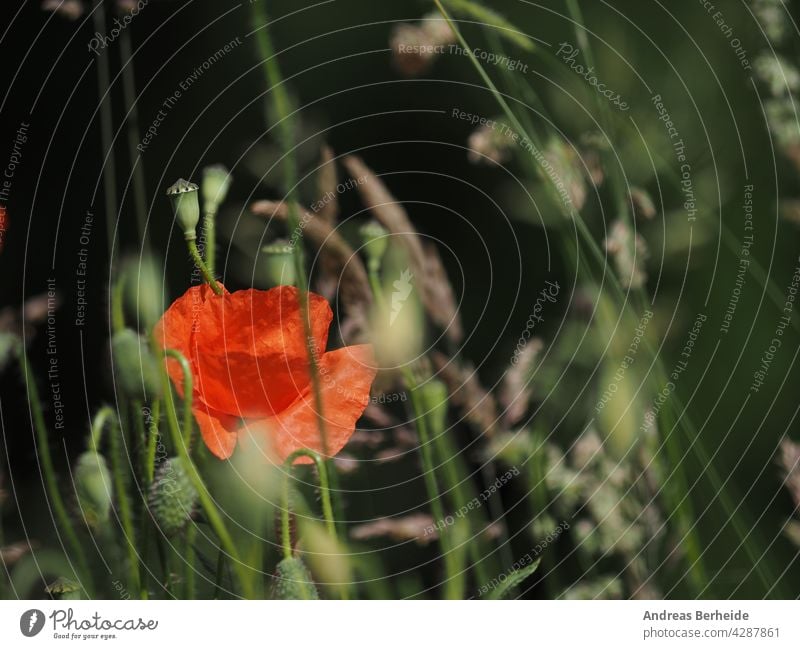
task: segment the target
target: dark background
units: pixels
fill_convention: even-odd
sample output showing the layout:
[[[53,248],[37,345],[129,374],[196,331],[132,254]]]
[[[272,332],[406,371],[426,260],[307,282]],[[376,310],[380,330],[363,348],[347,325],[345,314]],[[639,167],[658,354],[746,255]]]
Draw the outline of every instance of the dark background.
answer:
[[[752,534],[777,565],[789,568],[780,580],[784,593],[796,594],[796,550],[780,534],[792,506],[772,457],[782,435],[797,435],[797,334],[788,331],[763,388],[738,412],[780,315],[753,277],[749,277],[731,329],[709,365],[719,325],[735,280],[738,259],[720,239],[720,219],[739,237],[745,161],[756,191],[755,257],[783,295],[800,252],[796,226],[776,218],[777,193],[790,196],[797,191],[796,170],[773,148],[753,85],[712,20],[696,2],[669,3],[674,19],[655,1],[584,2],[585,19],[609,47],[594,45],[605,79],[627,97],[649,143],[670,164],[671,154],[642,84],[616,57],[621,54],[668,103],[689,148],[701,205],[696,233],[707,241],[692,253],[685,281],[686,254],[667,251],[659,288],[660,328],[665,330],[673,311],[679,324],[665,342],[664,364],[671,368],[693,315],[708,313],[707,336],[678,389],[733,502],[739,504]],[[430,110],[463,110],[497,116],[498,108],[464,57],[445,57],[423,79],[407,80],[392,67],[387,44],[392,21],[417,19],[430,8],[426,2],[335,1],[304,12],[311,2],[269,2],[271,17],[287,16],[272,27],[280,60],[307,129],[325,128],[325,138],[337,153],[357,152],[382,175],[396,197],[405,202],[418,229],[438,241],[457,294],[463,293],[462,317],[471,336],[464,352],[491,385],[502,373],[537,292],[546,277],[572,285],[575,271],[548,244],[534,219],[509,221],[490,201],[460,181],[475,184],[516,216],[503,171],[469,165],[464,148],[471,126]],[[31,123],[8,203],[10,225],[0,263],[0,304],[14,307],[45,290],[48,277],[56,278],[61,300],[56,331],[66,422],[63,441],[69,456],[80,451],[93,408],[110,399],[107,354],[109,257],[98,104],[97,58],[86,47],[96,29],[90,16],[73,21],[42,11],[37,2],[4,2],[2,50],[0,163],[6,159],[21,121]],[[204,164],[224,162],[234,173],[229,226],[250,233],[254,225],[235,207],[255,198],[280,196],[273,177],[261,183],[270,137],[263,127],[263,77],[251,42],[246,3],[152,1],[130,26],[140,130],[145,130],[179,82],[223,45],[239,35],[243,43],[203,75],[168,114],[143,157],[150,241],[166,260],[167,298],[177,297],[188,285],[190,266],[181,242],[171,238],[172,220],[163,190],[179,176],[193,178]],[[735,591],[752,567],[703,477],[704,466],[692,458],[686,466],[700,532],[718,586],[742,596],[764,596],[751,576]],[[41,507],[24,392],[17,371],[6,371],[0,380],[5,441],[31,536],[47,535],[44,518],[26,513]],[[112,216],[115,264],[125,252],[139,252],[120,78],[111,88],[118,213]],[[574,38],[560,2],[526,3],[490,2],[526,31],[551,42]],[[89,316],[83,328],[73,326],[80,231],[87,209],[95,214],[89,249]],[[546,81],[534,79],[557,125],[568,138],[577,140],[589,125],[584,113]],[[650,291],[659,275],[660,242],[680,240],[685,226],[674,191],[664,220],[644,226],[652,250]],[[630,181],[657,192],[628,123],[616,139]],[[753,54],[769,46],[756,30],[743,2],[720,3],[743,44]],[[547,58],[519,54],[588,104],[591,97],[569,71]],[[47,403],[45,334],[42,329],[27,341]],[[107,48],[112,80],[121,68],[119,42]],[[341,196],[344,218],[361,209],[354,191]],[[224,280],[230,289],[245,285],[247,277],[226,267]],[[541,333],[552,338],[561,314],[553,315]],[[567,227],[548,228],[549,237],[575,237]],[[263,159],[246,152],[253,142],[264,144]],[[595,212],[591,226],[602,242],[603,223]],[[467,24],[464,32],[479,44],[478,30]],[[579,431],[554,430],[566,442]],[[305,168],[311,168],[312,155],[301,156]],[[391,481],[391,474],[370,479]]]

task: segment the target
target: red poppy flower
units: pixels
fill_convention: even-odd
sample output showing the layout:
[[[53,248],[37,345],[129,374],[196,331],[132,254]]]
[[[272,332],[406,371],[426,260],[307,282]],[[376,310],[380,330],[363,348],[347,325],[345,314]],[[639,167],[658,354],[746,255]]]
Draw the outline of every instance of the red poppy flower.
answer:
[[[155,336],[163,347],[179,350],[190,363],[194,380],[193,411],[204,440],[210,451],[223,460],[232,454],[240,434],[265,434],[268,446],[282,461],[296,449],[307,448],[323,452],[296,287],[283,286],[266,291],[251,289],[217,295],[206,285],[191,288],[169,307],[155,327]],[[332,311],[323,297],[309,292],[308,306],[316,357],[318,361],[328,453],[333,456],[345,445],[368,402],[370,387],[376,373],[371,345],[358,345],[325,352]],[[183,376],[178,362],[168,359],[168,373],[181,396]]]

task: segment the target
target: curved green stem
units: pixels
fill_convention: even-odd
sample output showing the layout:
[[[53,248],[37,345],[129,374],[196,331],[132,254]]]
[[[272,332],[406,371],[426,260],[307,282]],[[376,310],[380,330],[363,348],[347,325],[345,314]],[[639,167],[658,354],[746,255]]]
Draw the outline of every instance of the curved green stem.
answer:
[[[281,543],[283,555],[286,560],[292,558],[291,532],[290,527],[289,484],[288,476],[285,476],[282,483],[281,498]]]
[[[191,453],[193,442],[193,417],[192,413],[193,397],[193,379],[190,366],[185,356],[176,350],[170,349],[164,352],[166,356],[175,360],[180,364],[183,375],[183,409],[182,436],[188,452]]]
[[[325,520],[326,529],[333,540],[338,541],[334,516],[330,495],[330,486],[325,462],[316,451],[306,448],[301,448],[292,453],[283,461],[284,475],[282,488],[281,537],[284,558],[291,558],[292,554],[289,521],[290,516],[289,505],[289,480],[294,462],[299,458],[304,457],[311,459],[317,469],[319,478],[319,486],[323,516]],[[342,599],[349,599],[348,584],[342,584],[340,590]]]
[[[169,376],[166,369],[166,357],[168,356],[177,360],[183,356],[176,350],[167,350],[163,352],[164,362],[161,363],[161,371],[168,426],[173,444],[190,479],[197,492],[201,506],[209,523],[219,539],[222,546],[233,561],[233,566],[241,585],[244,596],[249,599],[253,599],[255,594],[250,576],[247,571],[231,536],[226,527],[224,522],[211,497],[205,484],[189,454],[185,441],[181,434],[173,396],[170,387]],[[154,345],[156,353],[160,351],[157,344]]]
[[[139,558],[137,554],[131,505],[128,496],[127,487],[124,476],[122,448],[119,443],[120,431],[114,424],[115,411],[109,406],[105,406],[97,412],[93,422],[91,436],[94,451],[98,453],[98,445],[107,422],[111,424],[110,441],[112,470],[120,517],[124,534],[129,563],[130,579],[137,592],[141,590],[139,563]]]
[[[37,455],[40,460],[47,493],[50,503],[55,511],[56,518],[69,544],[83,578],[91,584],[91,575],[83,548],[79,541],[61,496],[52,460],[47,432],[41,403],[32,368],[27,357],[27,352],[20,343],[16,351],[22,368],[34,430],[36,438]]]
[[[197,246],[196,240],[192,239],[187,239],[186,241],[188,249],[194,263],[199,269],[205,280],[217,295],[223,295],[223,291],[206,265],[201,255]]]
[[[301,457],[306,457],[312,460],[316,467],[319,475],[319,485],[323,515],[329,533],[335,541],[337,536],[332,506],[330,496],[330,489],[326,465],[318,453],[308,448],[304,448],[295,451],[288,456],[284,462],[285,474],[284,484],[288,484],[288,477],[290,474],[292,466],[295,460]]]

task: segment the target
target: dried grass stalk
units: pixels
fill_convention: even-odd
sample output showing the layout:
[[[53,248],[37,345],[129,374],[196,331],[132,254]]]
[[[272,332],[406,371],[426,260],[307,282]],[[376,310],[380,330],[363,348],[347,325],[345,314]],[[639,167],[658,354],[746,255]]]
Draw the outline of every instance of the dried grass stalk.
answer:
[[[337,185],[338,180],[333,150],[326,145],[322,147],[320,168],[317,173],[317,180],[318,196],[321,198],[328,197],[328,200],[324,201],[322,206],[316,213],[318,218],[331,226],[335,225],[340,211],[339,209]]]
[[[380,223],[401,242],[407,252],[413,276],[421,279],[421,297],[423,305],[431,320],[442,329],[450,340],[457,343],[463,339],[463,331],[453,293],[440,258],[435,246],[423,246],[417,231],[412,224],[405,210],[377,176],[359,157],[350,155],[344,158],[343,163],[352,177],[359,179],[358,190],[366,206]]]

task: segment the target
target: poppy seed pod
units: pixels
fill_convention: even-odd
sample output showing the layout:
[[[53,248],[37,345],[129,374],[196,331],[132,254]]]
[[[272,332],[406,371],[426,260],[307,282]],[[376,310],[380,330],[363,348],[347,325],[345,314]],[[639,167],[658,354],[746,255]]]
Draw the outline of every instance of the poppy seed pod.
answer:
[[[195,510],[198,498],[197,492],[180,458],[173,457],[166,460],[159,469],[150,490],[148,501],[151,514],[161,531],[166,535],[178,533],[183,529],[191,518]]]
[[[446,385],[441,381],[437,379],[431,379],[419,388],[426,416],[431,428],[435,432],[439,432],[445,430],[447,424],[448,402],[448,391]]]
[[[376,270],[380,268],[380,263],[388,247],[389,235],[388,231],[376,221],[367,221],[359,230],[370,270]]]
[[[294,264],[293,249],[285,240],[279,240],[267,245],[263,246],[261,250],[265,279],[271,286],[292,285],[296,284],[296,272]]]
[[[104,524],[108,521],[113,497],[113,488],[111,475],[105,460],[101,455],[94,451],[87,451],[78,458],[74,473],[74,477],[78,502],[84,517],[88,524],[94,527]]]
[[[273,599],[288,600],[319,600],[319,595],[310,573],[301,559],[294,557],[284,559],[277,565],[273,583]]]
[[[231,183],[231,177],[227,168],[222,165],[211,165],[203,169],[203,175],[201,185],[201,190],[203,198],[203,202],[206,212],[216,212],[219,206],[224,202]]]
[[[140,335],[130,329],[125,329],[113,335],[111,343],[114,371],[116,381],[123,393],[132,398],[141,398],[158,396],[161,392],[162,386],[157,362],[150,349]]]
[[[197,193],[199,188],[196,184],[190,182],[183,179],[180,179],[166,190],[167,195],[170,199],[175,217],[183,229],[185,240],[190,241],[196,239],[196,229],[200,216],[200,211],[198,197]]]

